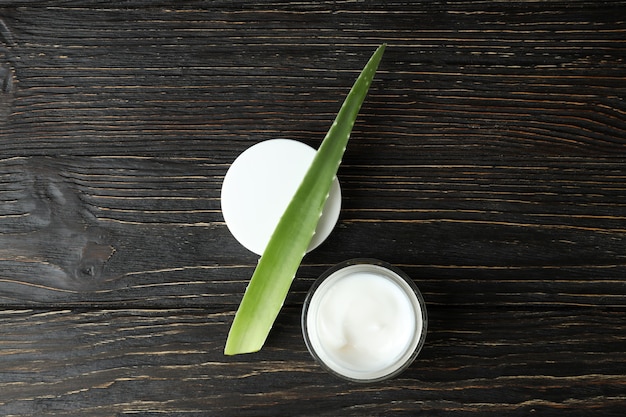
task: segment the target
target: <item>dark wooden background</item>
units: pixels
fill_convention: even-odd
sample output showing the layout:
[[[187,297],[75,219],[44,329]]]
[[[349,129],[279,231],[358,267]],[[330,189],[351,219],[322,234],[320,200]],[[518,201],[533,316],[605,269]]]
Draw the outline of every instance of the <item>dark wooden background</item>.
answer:
[[[451,2],[357,1],[246,2],[236,1],[42,1],[3,1],[0,7],[0,416],[75,416],[484,415],[623,416],[626,398],[626,2],[584,1],[485,1]],[[339,224],[325,244],[306,257],[281,314],[262,352],[227,358],[222,353],[227,331],[257,259],[230,236],[220,212],[219,191],[226,169],[239,153],[258,141],[285,136],[318,147],[351,84],[371,53],[383,41],[389,45],[355,129],[339,174],[345,196]],[[300,333],[299,318],[303,298],[314,279],[329,266],[352,257],[376,257],[402,267],[422,288],[431,320],[426,344],[417,361],[399,379],[368,385],[344,383],[323,372],[308,355]]]

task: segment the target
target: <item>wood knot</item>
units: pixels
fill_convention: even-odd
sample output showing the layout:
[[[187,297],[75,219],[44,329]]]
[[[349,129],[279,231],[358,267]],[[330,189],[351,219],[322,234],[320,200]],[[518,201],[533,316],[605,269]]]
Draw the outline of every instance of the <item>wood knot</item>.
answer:
[[[104,267],[104,265],[113,255],[116,250],[113,246],[104,244],[95,243],[90,241],[86,243],[83,249],[77,272],[78,277],[89,278],[96,278],[100,276]]]

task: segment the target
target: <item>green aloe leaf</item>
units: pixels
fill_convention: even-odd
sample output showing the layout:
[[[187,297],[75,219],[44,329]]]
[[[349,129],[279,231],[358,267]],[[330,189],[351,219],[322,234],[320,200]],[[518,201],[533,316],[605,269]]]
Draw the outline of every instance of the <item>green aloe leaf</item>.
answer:
[[[366,96],[385,49],[384,43],[374,53],[355,82],[339,111],[334,122],[325,137],[300,185],[277,225],[255,270],[236,314],[229,333],[224,352],[228,355],[256,352],[261,349],[283,304],[296,273],[315,231],[330,189],[332,182],[335,177],[360,108]]]

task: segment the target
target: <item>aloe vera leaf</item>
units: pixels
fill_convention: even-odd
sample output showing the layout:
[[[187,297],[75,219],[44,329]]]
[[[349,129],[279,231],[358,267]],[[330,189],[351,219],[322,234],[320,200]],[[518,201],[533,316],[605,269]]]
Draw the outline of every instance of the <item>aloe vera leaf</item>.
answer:
[[[368,91],[385,49],[384,43],[374,53],[355,82],[324,139],[300,185],[279,221],[261,257],[243,297],[230,329],[224,351],[225,355],[231,355],[255,352],[261,349],[283,304],[294,277],[314,234],[332,183],[336,175],[354,124],[359,111]]]

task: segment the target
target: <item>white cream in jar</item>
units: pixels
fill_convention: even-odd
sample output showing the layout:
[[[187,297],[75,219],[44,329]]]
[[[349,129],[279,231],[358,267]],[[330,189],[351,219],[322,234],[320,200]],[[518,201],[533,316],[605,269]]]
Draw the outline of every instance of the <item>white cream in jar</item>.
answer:
[[[397,375],[412,363],[424,343],[427,319],[423,298],[413,282],[399,270],[377,260],[364,259],[347,261],[330,270],[315,283],[306,300],[302,318],[302,325],[305,341],[311,353],[324,368],[340,377],[350,380],[366,382],[386,379]]]

